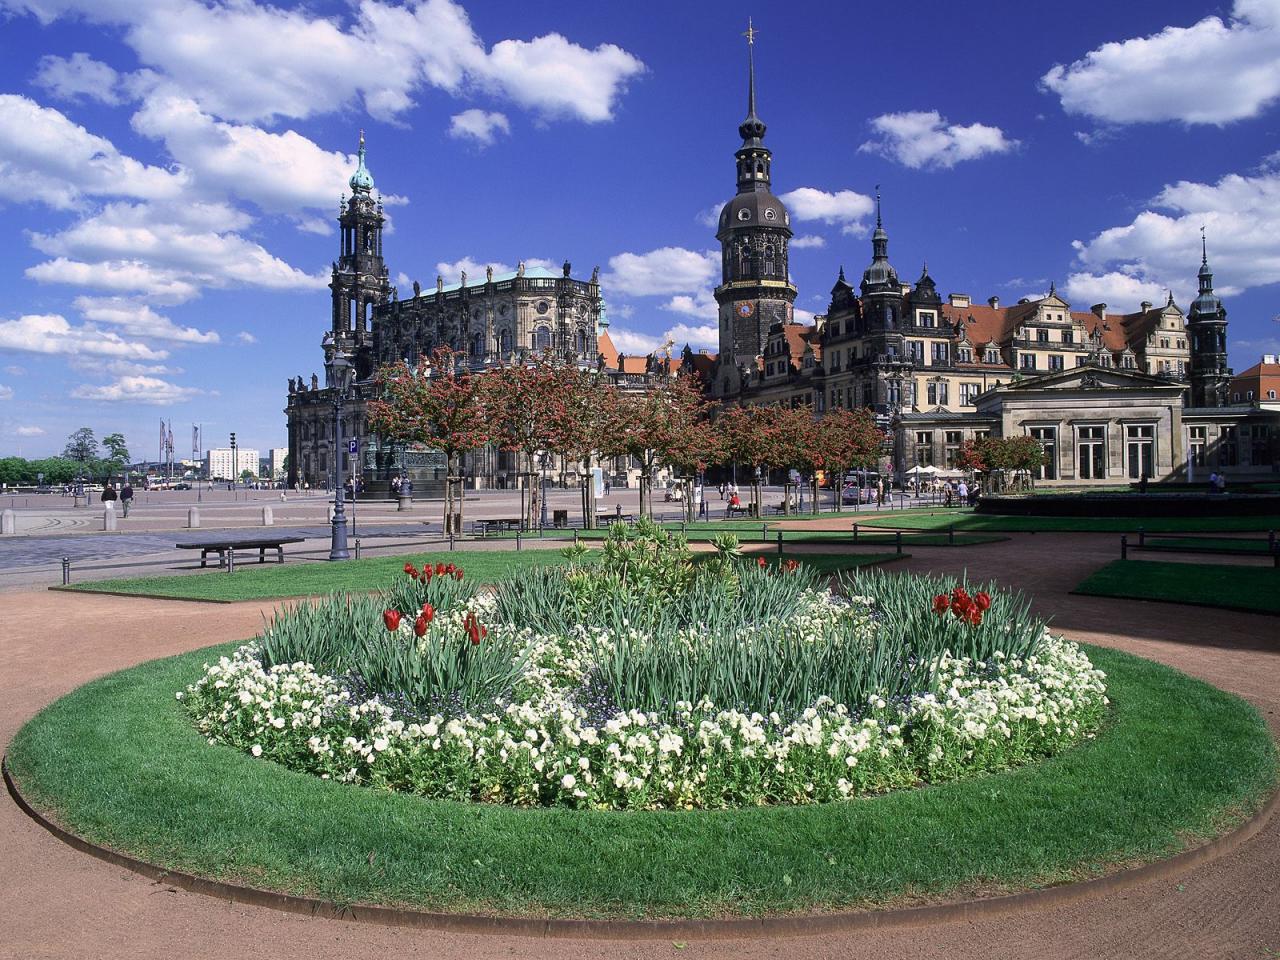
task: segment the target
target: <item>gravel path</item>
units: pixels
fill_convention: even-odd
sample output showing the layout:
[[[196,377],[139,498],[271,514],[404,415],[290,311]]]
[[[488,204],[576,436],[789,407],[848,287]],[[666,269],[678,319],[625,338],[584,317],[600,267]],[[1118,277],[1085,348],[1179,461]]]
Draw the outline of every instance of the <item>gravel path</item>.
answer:
[[[1191,871],[1178,881],[1151,882],[1117,897],[1088,899],[1051,909],[962,922],[809,938],[674,943],[552,940],[465,936],[308,919],[171,890],[71,850],[26,818],[10,801],[0,803],[0,899],[5,917],[0,942],[0,958],[294,958],[310,960],[375,956],[497,958],[778,958],[1046,958],[1153,957],[1272,958],[1280,955],[1280,818],[1235,853]],[[1178,606],[1070,596],[1068,592],[1083,576],[1115,557],[1115,536],[1038,534],[960,550],[913,548],[914,558],[894,567],[995,578],[1033,594],[1040,609],[1067,635],[1157,659],[1251,699],[1280,735],[1280,619]],[[32,591],[4,594],[5,628],[0,637],[0,742],[7,742],[19,726],[44,705],[89,679],[138,662],[254,633],[264,604],[218,606]]]

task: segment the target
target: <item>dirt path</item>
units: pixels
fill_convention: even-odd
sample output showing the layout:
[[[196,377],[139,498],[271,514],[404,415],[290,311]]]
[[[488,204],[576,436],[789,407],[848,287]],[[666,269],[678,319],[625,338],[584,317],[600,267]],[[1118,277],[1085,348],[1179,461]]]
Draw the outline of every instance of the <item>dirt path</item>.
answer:
[[[1273,958],[1280,954],[1280,819],[1234,854],[1194,870],[1176,882],[1152,882],[1118,897],[975,921],[782,941],[624,942],[472,937],[308,919],[177,892],[75,852],[44,832],[6,799],[0,803],[0,958],[294,958],[310,960],[380,956],[494,958],[529,957],[566,958],[889,958],[1115,958],[1140,957]],[[1273,730],[1280,734],[1280,621],[1274,618],[1168,605],[1070,596],[1067,592],[1085,575],[1115,556],[1115,536],[1038,534],[965,549],[913,548],[914,557],[897,567],[997,579],[1035,595],[1038,608],[1068,635],[1158,659],[1249,698],[1264,712]],[[7,743],[18,727],[45,704],[93,677],[145,660],[251,634],[260,622],[261,604],[208,607],[196,604],[36,592],[3,596],[4,628],[0,638],[0,742]]]

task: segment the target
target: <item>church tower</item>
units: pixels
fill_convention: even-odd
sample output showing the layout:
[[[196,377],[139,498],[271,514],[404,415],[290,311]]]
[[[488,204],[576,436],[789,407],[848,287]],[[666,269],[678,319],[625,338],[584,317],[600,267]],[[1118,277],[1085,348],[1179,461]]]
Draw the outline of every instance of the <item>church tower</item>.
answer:
[[[756,114],[753,53],[755,32],[750,25],[747,32],[749,77],[747,116],[738,128],[743,143],[736,153],[737,195],[720,210],[717,236],[722,248],[722,283],[714,290],[719,309],[719,365],[726,376],[718,377],[717,388],[723,392],[740,389],[742,371],[753,374],[756,368],[756,358],[762,355],[771,325],[792,323],[796,289],[790,282],[788,268],[788,248],[792,235],[787,208],[771,191],[771,151],[762,144],[766,127]]]
[[[358,379],[370,376],[373,367],[371,322],[373,307],[386,301],[390,292],[388,272],[383,259],[382,239],[384,222],[381,201],[373,196],[374,181],[366,165],[365,137],[361,131],[358,153],[358,167],[348,182],[353,193],[350,199],[341,201],[338,219],[340,227],[340,257],[332,266],[330,288],[332,292],[332,330],[326,345],[355,358]]]
[[[1199,292],[1188,313],[1186,328],[1190,342],[1191,406],[1196,407],[1216,407],[1226,405],[1230,378],[1226,342],[1227,312],[1221,300],[1213,291],[1213,273],[1207,261],[1207,248],[1202,227],[1202,263],[1198,272]]]

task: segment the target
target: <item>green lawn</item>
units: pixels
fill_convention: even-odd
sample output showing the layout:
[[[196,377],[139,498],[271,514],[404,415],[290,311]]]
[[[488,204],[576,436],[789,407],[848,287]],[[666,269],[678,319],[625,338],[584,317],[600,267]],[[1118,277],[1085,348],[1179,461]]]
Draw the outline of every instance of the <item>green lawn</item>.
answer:
[[[860,525],[918,530],[933,530],[944,529],[954,524],[959,532],[1100,532],[1132,533],[1141,528],[1150,533],[1239,532],[1260,532],[1280,528],[1280,517],[1272,516],[1248,517],[1117,517],[1113,518],[1067,517],[1030,517],[978,514],[967,508],[950,511],[895,513],[860,521]]]
[[[1268,539],[1263,538],[1167,537],[1156,538],[1146,537],[1144,549],[1183,552],[1213,552],[1230,551],[1245,554],[1260,554],[1265,555],[1270,552]]]
[[[58,589],[216,602],[229,602],[325,595],[335,591],[367,592],[384,588],[409,559],[421,563],[452,562],[463,568],[467,577],[491,584],[528,567],[566,563],[559,550],[547,550],[458,551],[451,553],[415,554],[337,562],[307,562],[291,564],[244,565],[233,574],[213,571],[199,574],[95,581]],[[899,559],[896,552],[828,555],[796,554],[795,559],[828,573]]]
[[[677,531],[683,530],[689,542],[709,542],[726,533],[734,534],[743,544],[763,542],[776,543],[779,530],[773,525],[780,520],[795,522],[816,519],[808,516],[778,517],[768,521],[747,521],[739,520],[699,522],[682,526],[678,524],[663,524],[666,529]],[[895,535],[889,532],[869,532],[864,526],[866,521],[851,513],[846,513],[847,529],[839,530],[788,529],[782,531],[784,542],[824,542],[852,544],[852,525],[858,522],[860,529],[857,544],[895,544]],[[905,543],[922,546],[964,546],[996,542],[1008,539],[1000,535],[979,533],[956,533],[953,542],[946,532],[932,533],[926,530],[921,532],[909,531],[904,533]],[[592,530],[577,530],[577,537],[582,540],[600,540],[608,536],[607,528]],[[574,531],[547,531],[547,537],[572,538]],[[486,539],[514,539],[514,531],[490,535]],[[535,533],[521,535],[530,540],[539,539]],[[837,515],[827,514],[822,519],[828,520]]]
[[[94,681],[49,706],[17,733],[8,750],[13,776],[31,803],[80,836],[171,869],[344,903],[383,903],[435,910],[592,917],[735,916],[880,905],[951,895],[979,886],[987,892],[1056,883],[1100,874],[1115,865],[1156,860],[1219,834],[1259,808],[1276,782],[1275,744],[1257,712],[1244,701],[1160,665],[1101,648],[1088,651],[1107,676],[1114,714],[1097,739],[1052,759],[997,775],[843,803],[694,812],[634,812],[527,809],[438,801],[336,784],[259,761],[228,747],[210,745],[197,734],[174,697],[211,660],[233,648],[226,645],[150,663]]]
[[[1077,594],[1150,600],[1198,605],[1253,612],[1280,614],[1280,570],[1267,566],[1220,565],[1128,560],[1117,560],[1101,568],[1076,587]]]

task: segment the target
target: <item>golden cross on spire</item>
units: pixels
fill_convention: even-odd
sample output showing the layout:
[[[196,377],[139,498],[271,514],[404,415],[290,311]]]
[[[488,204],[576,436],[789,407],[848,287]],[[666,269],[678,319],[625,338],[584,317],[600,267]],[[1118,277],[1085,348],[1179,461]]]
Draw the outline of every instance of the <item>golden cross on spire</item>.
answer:
[[[748,30],[743,34],[748,40],[748,45],[753,45],[756,32],[753,27],[751,18],[749,16],[748,23]]]

